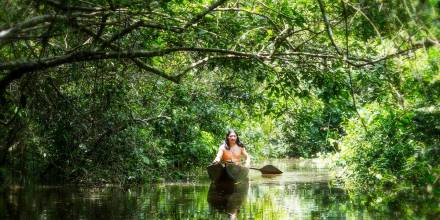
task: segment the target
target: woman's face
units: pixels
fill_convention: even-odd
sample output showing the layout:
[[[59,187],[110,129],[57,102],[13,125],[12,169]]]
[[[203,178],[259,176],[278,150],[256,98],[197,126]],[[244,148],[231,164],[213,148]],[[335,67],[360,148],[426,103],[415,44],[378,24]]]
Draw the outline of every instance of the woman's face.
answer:
[[[237,135],[233,132],[231,132],[228,136],[229,145],[230,144],[234,144],[235,143],[237,139]]]

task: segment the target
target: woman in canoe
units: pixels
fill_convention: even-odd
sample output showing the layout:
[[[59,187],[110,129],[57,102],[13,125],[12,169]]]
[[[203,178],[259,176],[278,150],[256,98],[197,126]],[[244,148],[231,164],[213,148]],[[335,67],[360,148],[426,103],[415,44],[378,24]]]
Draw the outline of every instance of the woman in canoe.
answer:
[[[245,159],[244,167],[249,167],[250,165],[250,155],[247,153],[243,143],[241,143],[237,133],[233,130],[229,129],[227,134],[226,135],[225,141],[224,143],[220,145],[217,155],[213,162],[213,163],[226,162],[233,162],[238,165],[241,165],[241,157],[243,156]]]

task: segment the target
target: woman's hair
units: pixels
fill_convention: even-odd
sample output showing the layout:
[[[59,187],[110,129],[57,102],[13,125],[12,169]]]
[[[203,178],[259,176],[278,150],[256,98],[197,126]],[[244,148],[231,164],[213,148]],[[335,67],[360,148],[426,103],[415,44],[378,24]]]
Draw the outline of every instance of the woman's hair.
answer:
[[[228,129],[228,131],[225,138],[225,145],[226,149],[230,150],[228,149],[230,149],[228,138],[231,133],[235,133],[237,137],[236,142],[236,143],[238,146],[243,148],[244,146],[244,145],[240,140],[238,135],[237,132],[236,132],[232,129]]]

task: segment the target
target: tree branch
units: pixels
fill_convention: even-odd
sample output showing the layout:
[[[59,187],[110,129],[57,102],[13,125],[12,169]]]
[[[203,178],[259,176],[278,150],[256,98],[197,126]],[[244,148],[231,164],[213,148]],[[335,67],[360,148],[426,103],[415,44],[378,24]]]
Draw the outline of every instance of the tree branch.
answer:
[[[415,44],[411,48],[404,50],[399,51],[382,57],[374,60],[370,60],[362,63],[352,63],[353,66],[357,67],[361,67],[375,64],[388,59],[394,58],[412,51],[415,51],[422,48],[431,46],[435,45],[427,41],[421,43]]]
[[[225,55],[223,56],[209,56],[195,62],[191,64],[184,68],[184,70],[180,72],[180,73],[176,75],[176,78],[180,80],[186,73],[195,68],[202,65],[207,63],[212,60],[217,59],[234,59],[247,58],[247,57],[232,55]]]
[[[178,80],[175,78],[158,69],[146,64],[143,62],[135,58],[131,58],[132,61],[141,69],[143,69],[164,78],[169,80],[175,83],[178,83]],[[80,30],[93,37],[97,39],[105,44],[107,41],[101,38],[96,36],[92,31],[80,26],[76,24],[74,26]],[[108,46],[109,47],[113,50],[118,51],[120,50],[120,48],[112,43],[109,43]],[[106,49],[104,48],[102,47],[102,49]]]
[[[71,19],[79,17],[95,17],[95,16],[100,13],[92,13],[88,14],[80,13],[71,13],[73,14],[65,15],[45,15],[33,17],[30,19],[26,21],[19,23],[16,24],[11,27],[8,28],[4,27],[0,29],[0,42],[6,39],[11,37],[11,35],[15,34],[21,31],[22,29],[36,26],[36,25],[47,22],[64,21],[68,21]]]
[[[325,11],[325,7],[322,1],[323,0],[317,0],[319,4],[320,9],[322,14],[323,19],[326,27],[327,33],[331,42],[331,43],[334,47],[338,54],[342,55],[341,51],[339,49],[334,40],[333,33],[327,15]]]
[[[3,94],[7,86],[13,81],[22,77],[25,73],[39,71],[64,64],[86,61],[109,59],[121,59],[145,57],[150,57],[161,56],[176,52],[198,52],[211,53],[228,54],[250,58],[254,58],[259,60],[263,59],[267,59],[267,57],[250,53],[241,52],[215,48],[180,47],[175,48],[169,48],[160,50],[144,51],[146,50],[130,51],[113,51],[109,52],[95,51],[80,51],[65,55],[58,56],[42,59],[38,59],[34,60],[3,63],[0,64],[0,70],[11,70],[8,74],[0,80],[0,96]],[[149,70],[155,72],[156,74],[160,73],[156,68],[148,67]],[[143,67],[147,67],[144,64]]]
[[[244,12],[255,15],[259,16],[266,19],[269,23],[277,29],[277,31],[280,31],[280,29],[276,23],[269,17],[266,15],[259,13],[251,11],[245,9],[237,8],[218,8],[213,10],[214,11],[225,11],[240,12]]]
[[[102,14],[101,20],[99,26],[99,28],[96,34],[96,35],[97,36],[92,39],[96,40],[101,37],[102,34],[107,24],[106,22],[109,16],[108,14],[104,14],[103,16]]]
[[[64,64],[85,61],[109,59],[117,59],[145,57],[149,57],[164,56],[164,55],[176,52],[200,52],[211,53],[228,54],[252,58],[267,59],[267,57],[262,55],[216,48],[183,47],[177,47],[175,48],[170,48],[155,50],[145,50],[123,51],[112,51],[108,52],[102,51],[79,51],[71,54],[56,56],[48,58],[24,61],[19,61],[0,63],[0,70],[11,70],[35,68],[34,70],[40,70]]]
[[[353,79],[351,71],[351,70],[350,66],[346,67],[349,79],[350,94],[351,94],[353,106],[354,109],[357,114],[360,121],[366,133],[368,133],[368,130],[366,125],[362,117],[359,112],[359,111],[357,107],[357,103],[353,84]],[[347,59],[349,56],[349,38],[348,21],[348,17],[346,8],[345,4],[343,0],[341,0],[342,5],[343,9],[344,18],[345,36],[345,53],[344,57]],[[346,64],[348,64],[347,61]]]
[[[47,5],[50,5],[58,9],[65,11],[79,11],[94,12],[101,11],[110,10],[110,8],[106,8],[96,7],[95,8],[91,7],[71,6],[67,6],[64,4],[54,0],[45,0],[43,1],[49,4]]]
[[[183,26],[183,29],[187,29],[188,27],[193,25],[195,24],[207,14],[225,2],[227,1],[225,0],[218,0],[215,2],[203,11],[202,12],[198,14],[189,21]]]

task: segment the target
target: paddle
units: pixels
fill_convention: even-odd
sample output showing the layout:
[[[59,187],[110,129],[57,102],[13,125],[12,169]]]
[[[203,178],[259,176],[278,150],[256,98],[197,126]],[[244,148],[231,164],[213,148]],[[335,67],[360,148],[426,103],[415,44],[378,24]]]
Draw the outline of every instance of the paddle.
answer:
[[[251,167],[249,169],[259,170],[262,174],[282,174],[283,172],[274,166],[272,165],[266,165],[261,168],[257,168]]]

